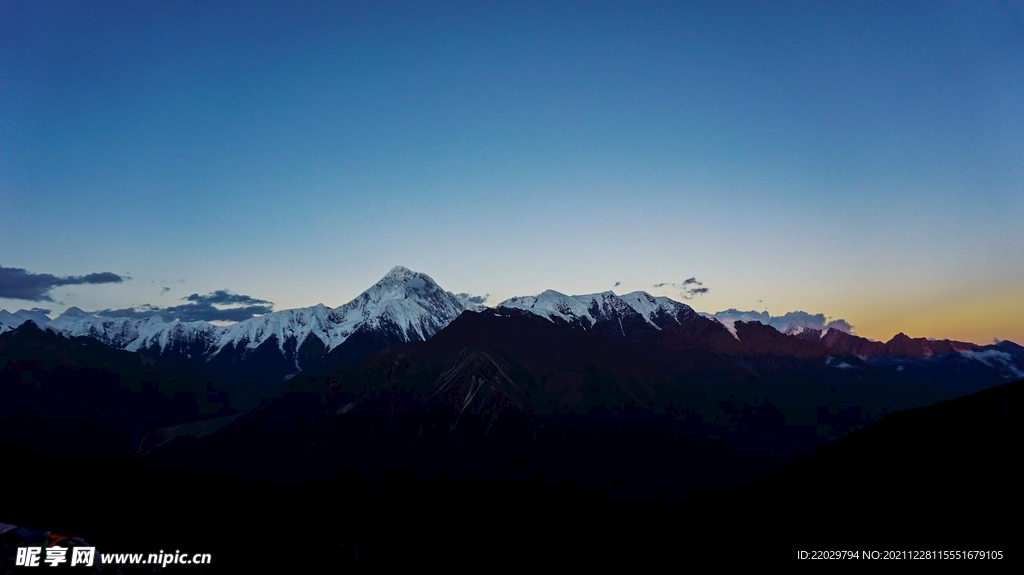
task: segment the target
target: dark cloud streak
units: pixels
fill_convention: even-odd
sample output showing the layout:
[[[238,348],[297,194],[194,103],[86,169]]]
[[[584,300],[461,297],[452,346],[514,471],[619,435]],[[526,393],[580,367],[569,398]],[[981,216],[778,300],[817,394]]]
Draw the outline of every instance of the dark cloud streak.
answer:
[[[273,302],[241,294],[235,294],[225,290],[218,290],[206,295],[193,294],[183,299],[192,302],[175,306],[161,307],[145,304],[141,306],[118,309],[99,310],[94,314],[105,317],[128,317],[141,319],[158,316],[168,320],[176,319],[184,322],[199,321],[217,321],[236,322],[273,312]],[[247,304],[240,307],[216,307],[240,303]]]
[[[105,272],[93,273],[82,276],[67,276],[61,277],[50,274],[36,274],[20,268],[6,268],[0,265],[0,297],[5,298],[41,302],[54,302],[49,292],[56,287],[71,285],[89,285],[113,283],[122,283],[125,278],[111,272]]]
[[[164,308],[158,308],[147,304],[136,308],[128,308],[113,310],[101,310],[93,313],[98,316],[109,317],[120,317],[145,318],[159,316],[169,320],[177,319],[184,322],[199,321],[226,321],[233,322],[242,321],[260,315],[272,312],[272,307],[259,305],[233,308],[217,308],[210,304],[186,304]]]
[[[205,295],[193,294],[181,299],[202,304],[229,305],[235,304],[248,305],[273,305],[268,301],[259,299],[246,295],[232,293],[227,290],[219,290]]]
[[[707,293],[711,290],[703,286],[703,282],[699,281],[694,277],[690,277],[679,284],[667,282],[658,283],[653,285],[654,288],[674,287],[679,290],[680,297],[688,300]]]

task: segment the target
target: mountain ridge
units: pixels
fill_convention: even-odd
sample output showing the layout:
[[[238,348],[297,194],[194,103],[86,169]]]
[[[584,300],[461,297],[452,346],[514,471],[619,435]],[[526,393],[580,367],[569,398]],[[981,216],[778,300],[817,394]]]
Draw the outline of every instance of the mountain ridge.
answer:
[[[41,328],[68,336],[90,336],[115,348],[160,356],[175,355],[185,360],[202,359],[230,364],[261,352],[267,358],[276,347],[276,370],[296,374],[315,364],[317,357],[358,357],[398,343],[427,340],[465,311],[518,310],[613,337],[644,338],[656,337],[674,349],[705,348],[726,353],[854,357],[863,361],[922,360],[959,354],[993,366],[993,361],[1015,374],[1024,369],[1024,349],[1010,342],[986,346],[965,342],[910,337],[901,332],[887,342],[869,340],[829,324],[827,329],[817,329],[794,323],[782,328],[755,320],[721,319],[669,298],[638,291],[617,295],[612,291],[572,296],[550,289],[536,295],[511,297],[491,307],[442,289],[430,276],[399,265],[392,268],[375,284],[347,303],[331,309],[322,303],[313,306],[271,312],[222,327],[203,321],[186,322],[157,315],[144,318],[95,316],[73,306],[52,320],[39,310],[0,311],[0,334],[9,331],[30,320]]]

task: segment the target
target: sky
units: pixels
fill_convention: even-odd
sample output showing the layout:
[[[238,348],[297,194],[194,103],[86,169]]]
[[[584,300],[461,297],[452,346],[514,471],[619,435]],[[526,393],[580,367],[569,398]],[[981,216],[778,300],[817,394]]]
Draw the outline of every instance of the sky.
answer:
[[[275,309],[347,303],[397,264],[426,273],[447,290],[489,296],[487,304],[551,289],[570,294],[643,291],[684,301],[698,310],[804,311],[846,321],[861,335],[886,341],[896,333],[988,343],[994,339],[1024,340],[1024,1],[977,2],[360,2],[54,2],[34,0],[0,2],[0,308],[105,310],[210,303],[226,292]],[[686,292],[691,277],[708,289]]]

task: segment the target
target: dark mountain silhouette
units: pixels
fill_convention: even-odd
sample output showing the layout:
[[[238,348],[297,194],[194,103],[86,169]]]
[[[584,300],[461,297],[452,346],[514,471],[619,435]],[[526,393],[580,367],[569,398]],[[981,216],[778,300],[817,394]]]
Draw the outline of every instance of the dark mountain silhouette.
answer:
[[[455,443],[448,428],[421,420],[362,416],[344,422],[335,431],[346,448],[331,455],[353,461],[373,450],[401,446],[392,440],[420,426],[420,443],[410,450],[435,463],[428,481],[417,481],[414,470],[388,464],[328,472],[317,481],[287,485],[246,480],[232,474],[184,475],[139,461],[69,461],[0,445],[0,456],[18,472],[4,474],[5,493],[52,493],[70,489],[89,492],[89,504],[71,506],[58,498],[7,497],[2,511],[7,522],[79,534],[104,551],[141,550],[153,545],[216,553],[214,559],[227,571],[248,568],[322,569],[355,563],[476,565],[497,558],[509,565],[535,565],[552,559],[580,564],[657,561],[713,553],[719,563],[793,564],[797,550],[1003,550],[1002,566],[1014,560],[1016,532],[1011,527],[1022,510],[1016,456],[1021,446],[1021,407],[1024,380],[962,398],[892,414],[746,486],[695,498],[682,507],[615,500],[625,481],[613,479],[601,490],[586,491],[546,473],[531,449],[512,443],[481,443],[488,419],[472,416],[458,424]],[[609,428],[607,434],[592,441],[599,457],[619,460],[632,451],[635,461],[663,461],[667,469],[720,464],[681,439]],[[266,435],[238,459],[278,461],[289,445],[273,429],[324,439],[325,420],[301,422],[293,417],[309,397],[295,396],[291,408],[247,418],[249,427]],[[552,425],[535,425],[537,446],[546,446],[557,457],[572,458],[593,434]],[[497,478],[475,477],[463,482],[451,476],[452,463],[480,458],[488,445],[508,458],[497,466]],[[312,539],[320,542],[319,553],[295,551]],[[294,462],[308,462],[316,446],[291,456]],[[152,505],[123,506],[126,497],[141,498]],[[179,443],[178,454],[198,453]]]
[[[82,456],[129,456],[134,453],[143,435],[155,428],[232,413],[227,397],[205,373],[192,369],[166,366],[144,355],[113,349],[91,338],[80,337],[68,338],[38,328],[31,320],[0,336],[0,438],[43,451]]]
[[[870,426],[832,442],[814,454],[795,461],[782,470],[743,487],[699,498],[687,507],[687,514],[713,530],[726,527],[742,537],[753,537],[768,530],[782,534],[790,549],[863,545],[873,549],[896,545],[908,548],[1015,550],[1013,524],[1024,510],[1019,484],[1024,477],[1018,461],[1024,438],[1024,379],[964,397],[890,414]]]
[[[873,341],[832,328],[819,338],[828,349],[835,353],[858,356],[867,359],[879,358],[902,359],[921,359],[935,356],[955,354],[960,352],[987,349],[993,346],[981,346],[972,343],[947,340],[930,340],[926,338],[911,338],[901,332],[887,342]],[[797,337],[813,339],[818,332],[814,330],[807,330]]]
[[[752,355],[780,355],[803,359],[824,358],[829,355],[831,350],[822,342],[809,340],[804,337],[783,334],[773,327],[764,325],[757,321],[751,322],[738,321],[733,324],[741,344],[741,352]]]

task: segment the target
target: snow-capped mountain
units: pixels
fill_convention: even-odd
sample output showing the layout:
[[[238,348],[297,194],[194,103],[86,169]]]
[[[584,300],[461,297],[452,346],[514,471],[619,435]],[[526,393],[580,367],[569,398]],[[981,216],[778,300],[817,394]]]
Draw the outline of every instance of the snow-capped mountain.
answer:
[[[41,326],[50,321],[50,318],[44,313],[40,311],[26,310],[23,309],[13,313],[6,310],[0,309],[0,333],[11,330],[29,320],[33,321],[36,325]]]
[[[211,360],[228,350],[245,354],[270,344],[301,370],[298,351],[312,337],[317,338],[326,353],[338,347],[355,334],[371,334],[393,343],[425,340],[443,328],[471,305],[441,288],[427,275],[397,265],[379,281],[350,302],[332,309],[320,304],[310,307],[273,312],[222,327],[202,321],[190,322],[168,321],[158,316],[143,319],[98,317],[73,307],[51,321],[46,315],[23,311],[13,314],[5,311],[0,317],[4,330],[13,329],[30,318],[42,328],[68,336],[89,336],[113,347],[129,351],[144,350],[161,354],[176,352],[189,357],[201,356]]]
[[[455,295],[442,289],[428,276],[397,265],[373,286],[348,303],[333,309],[320,304],[316,306],[272,313],[240,322],[223,329],[216,343],[218,351],[231,344],[254,348],[273,338],[283,352],[285,340],[294,339],[301,345],[310,335],[317,337],[330,350],[342,344],[355,333],[368,331],[385,333],[402,342],[423,341],[447,325],[467,308]]]
[[[205,348],[212,344],[220,328],[206,322],[192,322],[168,321],[158,316],[141,319],[137,318],[117,318],[101,317],[85,313],[77,307],[72,307],[55,319],[38,326],[69,337],[91,337],[115,348],[130,351],[136,351],[156,347],[162,352],[170,347],[187,342],[190,347],[198,343]]]
[[[709,313],[697,312],[688,306],[665,297],[656,297],[644,292],[635,292],[619,296],[610,291],[597,294],[571,296],[549,290],[535,296],[514,297],[497,305],[498,310],[518,310],[535,314],[555,322],[564,322],[581,329],[607,335],[631,337],[641,331],[654,329],[665,332],[667,342],[673,347],[703,347],[725,352],[828,358],[856,357],[864,361],[911,360],[957,357],[976,359],[1011,376],[1024,371],[1024,356],[1013,349],[1000,349],[963,342],[908,337],[900,332],[888,342],[878,342],[854,335],[836,327],[818,329],[801,324],[798,317],[791,321],[784,317],[774,325],[760,322],[766,314]]]
[[[678,323],[695,314],[692,308],[664,297],[655,297],[645,292],[635,292],[619,296],[610,291],[595,294],[571,296],[552,290],[548,290],[538,295],[514,297],[498,304],[497,308],[518,309],[528,311],[549,319],[557,318],[584,328],[592,328],[601,323],[620,324],[622,320],[640,319],[656,329],[663,329],[668,318]],[[619,324],[619,332],[625,335],[625,328]]]
[[[713,347],[723,349],[734,349],[737,340],[728,332],[723,324],[715,319],[705,317],[686,305],[665,297],[653,296],[643,291],[633,292],[619,296],[610,291],[595,294],[570,296],[551,290],[535,296],[514,297],[498,304],[497,309],[516,310],[532,313],[553,321],[563,321],[578,328],[605,335],[631,337],[653,331],[661,332],[660,337],[672,347]]]

